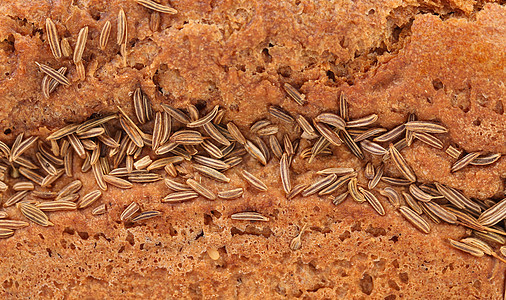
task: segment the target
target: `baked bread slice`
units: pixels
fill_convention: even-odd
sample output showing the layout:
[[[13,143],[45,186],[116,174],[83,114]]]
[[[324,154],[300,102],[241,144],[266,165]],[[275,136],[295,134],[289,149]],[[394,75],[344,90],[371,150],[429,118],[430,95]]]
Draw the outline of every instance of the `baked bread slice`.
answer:
[[[488,166],[468,165],[454,173],[450,170],[457,160],[444,151],[450,145],[467,153],[506,154],[505,75],[506,9],[499,3],[465,1],[421,2],[238,1],[232,2],[160,1],[178,10],[176,14],[161,14],[131,1],[69,1],[57,2],[37,0],[29,3],[8,0],[0,4],[0,96],[0,140],[11,146],[18,135],[46,137],[69,124],[118,113],[118,106],[136,122],[133,95],[139,87],[149,100],[155,112],[164,112],[162,104],[184,109],[192,103],[205,115],[217,104],[226,112],[221,124],[233,121],[248,139],[255,141],[249,129],[256,121],[266,118],[279,126],[278,138],[288,131],[294,141],[296,129],[269,114],[269,107],[280,106],[294,117],[299,114],[311,119],[323,112],[339,113],[339,95],[346,95],[351,120],[375,114],[380,116],[373,126],[390,129],[405,122],[411,113],[418,119],[443,125],[449,133],[435,134],[445,146],[439,150],[417,140],[400,152],[421,185],[437,182],[460,190],[467,196],[486,206],[505,198],[506,161],[503,157]],[[94,205],[80,210],[48,212],[52,226],[31,225],[0,241],[0,290],[3,298],[131,298],[141,296],[152,298],[369,298],[380,299],[415,298],[462,298],[501,299],[504,292],[504,264],[488,255],[478,258],[450,247],[449,238],[458,240],[471,234],[470,229],[445,223],[435,224],[425,216],[432,230],[427,235],[416,229],[377,192],[388,185],[382,181],[374,191],[386,213],[381,217],[369,204],[356,202],[349,197],[337,206],[332,203],[337,193],[322,197],[315,195],[287,199],[280,179],[278,158],[272,157],[265,166],[246,153],[241,164],[225,172],[230,181],[225,184],[202,176],[203,185],[215,192],[231,188],[244,188],[244,196],[233,200],[197,198],[183,203],[160,203],[170,192],[163,180],[120,189],[110,185]],[[316,172],[333,166],[356,169],[359,186],[368,186],[364,171],[367,160],[379,167],[382,157],[365,154],[366,160],[360,160],[345,146],[331,146],[332,156],[318,156],[310,163],[299,154],[314,143],[301,140],[297,154],[289,167],[292,184],[309,184],[321,178]],[[50,188],[56,192],[75,179],[82,181],[81,197],[98,187],[92,171],[80,172],[83,160],[74,155],[72,177],[63,176]],[[47,17],[54,23],[59,40],[67,39],[74,52],[88,29],[83,55],[54,57],[48,36]],[[35,62],[57,69],[65,67],[69,86],[60,85],[45,98],[41,85],[45,75]],[[121,220],[122,213],[134,201],[142,211],[159,211],[160,216],[135,223]],[[259,213],[269,221],[248,221],[231,219],[233,214],[252,211]],[[265,183],[268,191],[259,191],[244,179],[244,169]],[[3,204],[14,194],[13,184],[23,179],[11,179],[10,169],[4,180],[10,188],[2,194]],[[285,82],[304,95],[305,104],[301,106],[284,90]],[[118,16],[122,8],[126,16],[126,39],[118,38]],[[392,162],[385,162],[384,176],[401,177],[403,173]],[[10,219],[28,221],[15,205],[4,208]],[[108,20],[111,26],[110,37],[101,51],[101,33]],[[292,241],[306,224],[298,251]],[[92,210],[105,203],[106,213],[93,216]],[[107,127],[110,131],[123,128],[115,118]],[[139,128],[152,133],[153,119]],[[31,193],[24,200],[41,201]]]

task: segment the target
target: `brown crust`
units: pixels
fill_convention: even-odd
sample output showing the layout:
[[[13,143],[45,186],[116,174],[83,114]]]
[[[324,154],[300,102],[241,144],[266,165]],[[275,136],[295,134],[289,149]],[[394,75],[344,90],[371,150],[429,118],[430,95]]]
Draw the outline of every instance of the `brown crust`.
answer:
[[[337,111],[337,95],[346,92],[352,118],[377,112],[380,124],[390,128],[406,119],[408,113],[415,113],[419,119],[439,121],[449,129],[444,146],[452,142],[464,150],[506,153],[505,76],[506,50],[506,9],[500,4],[473,5],[474,1],[453,1],[431,4],[389,1],[337,3],[302,1],[298,4],[282,1],[211,2],[186,0],[172,3],[180,13],[173,16],[161,15],[161,31],[153,33],[149,28],[150,12],[133,1],[89,1],[86,7],[81,2],[34,0],[28,6],[17,0],[0,4],[0,140],[11,142],[17,133],[45,135],[69,122],[81,122],[93,114],[117,111],[116,104],[133,113],[131,92],[140,86],[158,110],[161,102],[183,107],[190,102],[210,108],[217,103],[228,110],[226,116],[243,129],[267,114],[267,104],[277,104],[290,111],[312,117],[321,111]],[[377,299],[418,298],[502,298],[505,267],[493,258],[476,258],[451,249],[446,239],[464,237],[464,228],[447,225],[434,226],[430,235],[423,235],[407,223],[382,197],[387,216],[381,218],[369,207],[348,200],[336,208],[329,199],[314,196],[287,201],[282,192],[275,158],[265,167],[250,159],[243,166],[270,186],[268,193],[257,193],[242,180],[238,169],[229,171],[230,186],[246,188],[244,199],[207,201],[202,198],[175,206],[159,202],[168,192],[162,183],[138,185],[127,191],[110,188],[100,200],[107,204],[108,214],[92,217],[92,207],[76,212],[51,213],[50,219],[56,226],[44,228],[33,225],[0,242],[0,294],[5,298],[38,297],[42,298],[87,297],[133,298],[140,295],[151,298],[176,297],[273,298],[277,297],[346,298],[372,297]],[[449,171],[454,160],[439,150],[417,143],[403,153],[421,182],[436,181],[463,189],[468,197],[500,197],[505,188],[506,162],[504,156],[489,168],[470,166],[452,175]],[[89,40],[83,56],[87,77],[81,82],[70,59],[56,61],[52,56],[43,28],[46,17],[52,17],[61,37],[68,37],[73,47],[80,28],[89,25]],[[310,181],[314,171],[332,166],[356,167],[362,164],[342,146],[335,151],[338,159],[317,159],[312,165],[297,160],[292,167],[298,179],[292,185]],[[45,100],[40,89],[43,74],[38,71],[35,60],[57,68],[67,66],[71,87],[60,87]],[[118,222],[121,211],[134,200],[145,210],[161,210],[164,216],[133,226]],[[120,8],[124,9],[128,20],[129,52],[125,68],[116,43],[115,19]],[[268,224],[230,221],[230,214],[251,209],[270,217]],[[308,104],[302,108],[287,97],[282,87],[286,81],[305,93]],[[113,29],[105,52],[98,50],[99,31],[108,19]],[[302,237],[302,249],[292,252],[288,244],[305,222],[309,225]],[[91,173],[79,174],[85,193],[96,187]],[[221,256],[214,262],[206,252],[216,248]],[[397,175],[394,166],[386,165],[385,174]],[[222,187],[204,179],[213,188]]]

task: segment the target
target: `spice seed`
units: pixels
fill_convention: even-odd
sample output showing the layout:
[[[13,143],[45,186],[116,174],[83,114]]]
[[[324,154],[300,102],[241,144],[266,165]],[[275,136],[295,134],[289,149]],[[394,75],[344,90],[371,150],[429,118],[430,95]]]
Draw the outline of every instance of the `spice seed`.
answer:
[[[29,223],[28,223],[24,221],[18,220],[0,219],[0,229],[9,229],[14,230],[23,228],[29,226]]]
[[[452,239],[448,239],[450,243],[450,245],[456,249],[460,250],[467,253],[477,257],[482,257],[484,254],[484,252],[478,248],[475,247],[461,242],[456,241]]]
[[[39,225],[44,226],[52,226],[55,225],[51,222],[50,222],[46,214],[41,210],[34,205],[29,203],[18,203],[17,206],[18,208],[25,217],[31,221]]]
[[[62,54],[60,46],[60,43],[56,27],[52,20],[48,17],[46,20],[46,32],[48,39],[48,40],[53,56],[57,59],[61,58]]]
[[[125,42],[127,34],[127,22],[125,13],[123,9],[120,9],[119,14],[118,12],[117,29],[117,45],[121,45]]]
[[[88,193],[80,199],[79,200],[77,203],[78,208],[83,209],[91,205],[95,202],[102,196],[102,192],[99,190],[95,190],[93,191]]]
[[[0,228],[0,239],[3,239],[8,238],[14,235],[14,230],[9,229],[5,228]]]
[[[122,221],[126,221],[130,219],[136,212],[140,210],[140,209],[139,205],[135,202],[132,202],[131,204],[127,206],[121,214],[120,216],[120,220]]]
[[[101,215],[105,213],[106,213],[106,208],[105,204],[102,204],[100,205],[94,209],[92,211],[92,215]]]
[[[297,89],[288,83],[284,83],[283,87],[284,89],[291,98],[298,104],[302,106],[303,105],[306,103],[305,96],[306,95],[301,94]]]
[[[418,214],[408,207],[404,206],[399,207],[399,211],[403,217],[407,219],[411,224],[421,231],[426,234],[430,233],[431,229],[429,223],[426,221]]]
[[[186,180],[186,184],[189,186],[196,192],[205,198],[209,199],[210,200],[214,200],[216,199],[216,195],[211,191],[195,180],[190,178]]]
[[[455,172],[460,170],[469,164],[481,155],[481,152],[473,152],[466,155],[462,158],[454,163],[451,168],[451,172]]]
[[[243,188],[238,188],[229,190],[224,191],[220,191],[218,194],[218,197],[224,199],[229,200],[238,198],[242,196],[244,192]]]
[[[103,26],[100,34],[99,41],[99,47],[102,51],[105,50],[110,34],[111,30],[111,25],[110,21],[106,21]]]
[[[200,195],[194,191],[182,191],[178,192],[175,192],[168,195],[162,199],[163,204],[164,203],[175,203],[187,201],[197,198]]]
[[[280,174],[283,187],[284,190],[286,194],[289,194],[291,190],[291,186],[289,170],[289,161],[288,156],[285,152],[281,157],[280,162]]]
[[[252,221],[262,221],[266,222],[269,221],[269,218],[262,215],[256,212],[242,212],[238,213],[235,213],[231,215],[231,219],[233,220]]]
[[[267,186],[259,179],[252,174],[245,170],[241,170],[243,171],[241,173],[244,179],[255,188],[259,190],[264,192],[268,190]]]
[[[153,10],[157,12],[171,14],[176,14],[178,11],[175,9],[158,3],[151,0],[135,0],[137,3],[149,9]]]
[[[84,52],[88,35],[88,26],[85,26],[85,27],[81,29],[78,35],[74,52],[73,59],[73,63],[77,64],[82,61],[82,56]]]
[[[405,178],[413,182],[416,182],[416,176],[410,167],[397,149],[391,144],[390,143],[389,150],[390,156],[391,156],[397,168]]]
[[[302,196],[306,197],[319,192],[330,185],[337,179],[337,175],[335,174],[330,174],[325,177],[314,182],[310,185],[302,192]]]
[[[287,199],[290,200],[294,198],[303,192],[308,186],[307,184],[299,184],[295,186],[291,189],[291,191],[286,196]]]
[[[358,187],[359,190],[364,196],[367,201],[373,208],[378,214],[382,216],[385,215],[385,211],[383,206],[381,203],[374,194],[367,190],[361,187]]]
[[[150,211],[146,211],[142,212],[137,216],[131,219],[133,220],[130,221],[134,222],[138,222],[142,221],[156,217],[161,216],[161,212],[159,211],[152,210]]]

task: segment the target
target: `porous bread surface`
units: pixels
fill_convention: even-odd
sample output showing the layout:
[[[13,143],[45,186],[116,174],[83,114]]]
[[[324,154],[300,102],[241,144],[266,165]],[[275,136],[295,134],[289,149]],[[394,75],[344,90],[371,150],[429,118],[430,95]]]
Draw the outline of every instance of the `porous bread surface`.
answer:
[[[312,117],[323,111],[337,111],[339,93],[346,92],[352,118],[377,112],[380,125],[390,128],[404,121],[409,113],[415,113],[420,120],[438,120],[450,130],[444,137],[445,147],[452,143],[465,150],[506,153],[505,77],[506,53],[506,9],[503,4],[468,1],[419,2],[415,1],[170,1],[179,14],[161,16],[160,31],[152,32],[149,27],[150,12],[133,1],[34,1],[5,1],[0,4],[0,140],[11,142],[18,133],[44,136],[69,122],[82,122],[92,115],[117,111],[117,104],[133,115],[131,92],[140,86],[158,111],[162,102],[181,108],[192,102],[203,108],[219,104],[227,110],[226,118],[245,130],[255,121],[266,116],[269,104],[279,105],[289,111]],[[490,257],[477,258],[449,248],[447,238],[460,238],[467,232],[461,227],[433,224],[429,236],[418,232],[382,198],[387,214],[381,218],[369,207],[349,200],[335,207],[329,198],[312,196],[286,201],[279,178],[278,160],[272,159],[265,168],[249,158],[239,167],[226,172],[231,184],[220,184],[204,178],[204,183],[215,191],[229,186],[246,188],[245,197],[235,200],[198,200],[175,205],[159,203],[169,191],[162,182],[135,186],[130,190],[108,189],[100,201],[107,204],[107,214],[92,217],[90,209],[49,214],[55,226],[44,228],[33,224],[0,243],[0,293],[3,298],[203,298],[317,298],[376,299],[461,298],[502,299],[505,267]],[[449,173],[454,160],[442,151],[417,143],[402,152],[421,182],[440,182],[463,190],[466,195],[480,199],[505,197],[506,158],[488,167],[469,166],[457,173]],[[55,60],[49,48],[44,26],[47,16],[54,21],[61,37],[68,37],[73,47],[80,28],[88,25],[90,32],[84,56],[86,80],[80,82],[70,59]],[[333,148],[335,156],[319,158],[311,165],[297,157],[292,166],[295,184],[317,179],[316,170],[334,166],[361,168],[362,164],[344,146]],[[40,86],[42,76],[34,61],[56,67],[67,66],[71,87],[58,87],[48,100],[43,97]],[[132,226],[118,221],[122,210],[134,200],[145,210],[157,209],[163,216]],[[124,8],[128,22],[127,67],[123,63],[116,41],[116,19],[119,9]],[[240,178],[242,167],[262,179],[270,187],[267,193],[256,192]],[[255,210],[271,218],[263,224],[230,220],[231,213]],[[308,103],[301,107],[287,97],[281,86],[287,81],[305,94]],[[113,29],[105,52],[98,49],[99,32],[105,21],[111,20]],[[288,244],[304,224],[309,224],[299,251],[291,251]],[[83,192],[97,188],[92,173],[74,172],[83,182]],[[393,165],[386,164],[386,175],[399,176]],[[207,253],[211,248],[220,252],[219,260],[212,260]],[[15,219],[24,219],[15,209],[7,210]],[[68,179],[57,182],[55,190],[66,184]],[[359,172],[359,182],[366,183],[363,172]],[[81,161],[76,159],[74,169],[79,169]]]

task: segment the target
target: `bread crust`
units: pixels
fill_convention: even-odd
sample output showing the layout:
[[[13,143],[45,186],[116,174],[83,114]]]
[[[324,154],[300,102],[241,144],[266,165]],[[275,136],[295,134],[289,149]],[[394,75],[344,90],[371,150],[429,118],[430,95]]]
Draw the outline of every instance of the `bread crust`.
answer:
[[[244,1],[220,2],[183,0],[170,2],[179,11],[177,15],[162,15],[159,32],[149,29],[150,11],[131,1],[31,1],[29,6],[20,1],[4,1],[0,9],[0,140],[12,142],[18,133],[44,136],[68,123],[84,121],[94,113],[105,114],[117,111],[117,104],[133,115],[131,92],[140,86],[158,111],[162,102],[181,108],[192,102],[209,109],[217,104],[227,109],[227,117],[243,129],[266,115],[268,104],[280,105],[291,112],[313,117],[321,111],[337,111],[339,93],[346,92],[352,118],[378,113],[380,125],[390,128],[404,121],[409,113],[415,113],[419,119],[440,121],[450,130],[442,142],[468,150],[506,154],[505,76],[506,54],[506,7],[496,4],[473,5],[473,1],[446,1],[426,7],[414,1],[362,1],[333,3],[326,1]],[[168,192],[162,182],[135,186],[127,191],[111,188],[101,197],[109,213],[92,217],[90,208],[80,211],[50,213],[54,227],[31,226],[0,242],[0,294],[4,298],[184,298],[341,298],[352,299],[440,298],[461,299],[470,295],[483,299],[502,299],[505,266],[491,257],[476,258],[451,249],[446,239],[465,236],[465,228],[443,224],[435,226],[429,236],[414,229],[385,201],[386,217],[379,217],[370,207],[347,200],[336,208],[328,198],[309,197],[286,200],[278,177],[279,167],[274,161],[262,168],[252,159],[242,165],[269,185],[268,193],[259,193],[242,181],[239,169],[229,170],[230,186],[246,188],[245,196],[237,200],[197,201],[175,205],[159,203]],[[418,142],[403,152],[421,182],[439,182],[463,190],[467,196],[482,199],[504,195],[506,164],[505,156],[489,167],[469,166],[456,173],[449,173],[453,158]],[[83,55],[87,79],[81,82],[71,59],[55,60],[46,40],[44,23],[47,16],[53,19],[62,38],[67,36],[73,47],[80,28],[89,26],[89,39]],[[314,171],[333,166],[361,168],[362,163],[343,147],[335,149],[336,158],[319,158],[312,164],[296,159],[291,167],[298,176],[293,185],[315,179]],[[114,30],[104,51],[99,50],[99,33],[107,19],[114,25],[119,8],[123,8],[129,21],[126,67],[119,53]],[[43,77],[34,61],[67,68],[71,87],[58,87],[47,100],[39,89]],[[134,200],[145,210],[158,209],[163,216],[134,226],[119,222],[119,214]],[[271,217],[269,223],[251,223],[230,220],[230,214],[251,209]],[[287,81],[306,95],[307,104],[302,107],[286,96],[282,86]],[[288,244],[304,224],[308,224],[300,250],[291,251]],[[86,192],[96,188],[92,173],[76,173]],[[210,189],[224,186],[203,178]],[[385,173],[397,174],[393,166],[386,166]],[[215,249],[219,254],[217,261],[209,258]],[[24,218],[12,210],[12,218]],[[367,182],[360,171],[359,181]],[[75,159],[75,170],[82,163]]]

